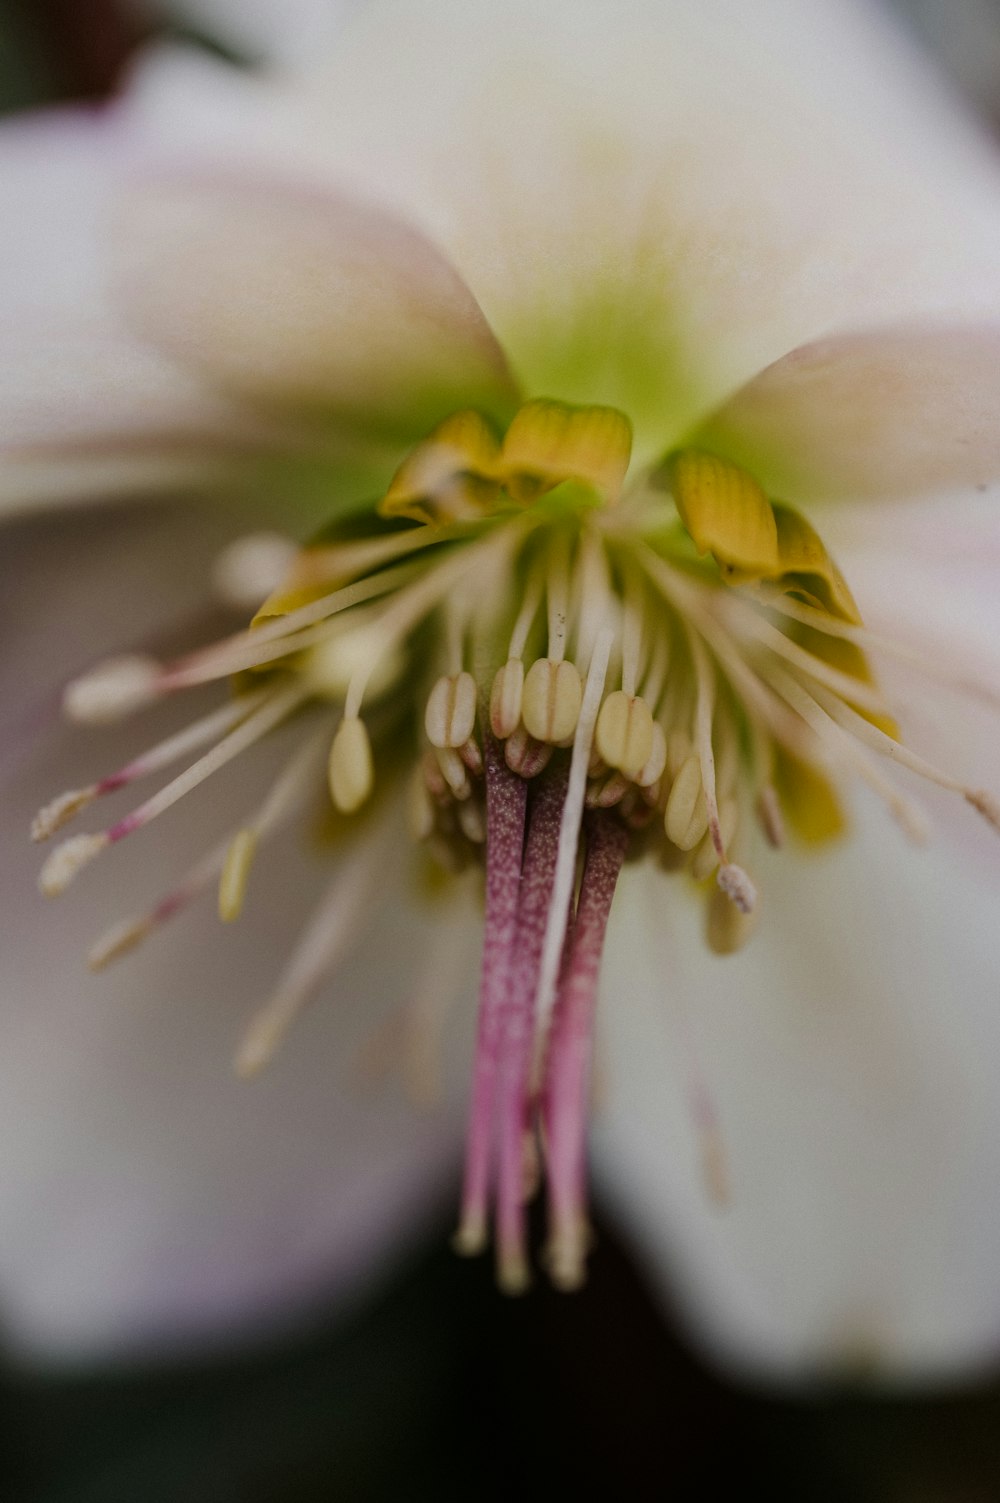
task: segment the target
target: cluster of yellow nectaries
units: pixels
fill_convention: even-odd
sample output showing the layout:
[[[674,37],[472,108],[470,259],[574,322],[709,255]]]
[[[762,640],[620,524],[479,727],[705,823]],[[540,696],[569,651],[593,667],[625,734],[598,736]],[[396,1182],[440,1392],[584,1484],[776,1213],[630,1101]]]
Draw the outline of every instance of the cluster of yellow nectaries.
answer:
[[[219,883],[221,917],[237,916],[259,842],[304,801],[318,753],[328,752],[329,797],[342,815],[354,815],[408,757],[412,832],[450,869],[478,858],[486,835],[483,770],[486,739],[495,738],[510,769],[528,781],[571,753],[569,860],[584,808],[615,810],[632,835],[629,848],[706,885],[708,943],[720,953],[739,949],[754,922],[756,893],[745,866],[755,837],[779,847],[788,827],[809,841],[830,836],[842,823],[834,785],[845,772],[866,780],[910,833],[920,835],[920,814],[880,769],[873,752],[959,793],[996,824],[994,801],[928,765],[903,747],[867,664],[871,645],[849,590],[815,530],[797,510],[767,495],[748,472],[722,456],[682,448],[655,472],[629,477],[632,432],[617,410],[536,400],[522,406],[502,435],[475,410],[454,413],[409,454],[376,507],[354,512],[302,550],[246,631],[171,664],[140,657],[115,659],[70,687],[66,710],[81,721],[113,718],[193,684],[229,678],[237,689],[232,701],[97,783],[63,794],[39,814],[33,834],[44,840],[93,801],[208,745],[209,750],[145,802],[104,831],[65,840],[42,869],[41,888],[55,895],[92,857],[149,822],[283,721],[309,713],[319,725],[260,806],[151,911],[112,930],[91,954],[97,966],[132,947],[210,882]]]

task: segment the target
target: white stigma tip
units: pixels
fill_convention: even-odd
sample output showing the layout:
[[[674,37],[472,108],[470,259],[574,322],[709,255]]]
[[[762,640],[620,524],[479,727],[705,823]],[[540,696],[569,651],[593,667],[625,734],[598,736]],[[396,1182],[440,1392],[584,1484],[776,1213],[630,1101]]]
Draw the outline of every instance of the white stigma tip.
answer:
[[[498,1259],[497,1274],[497,1284],[503,1294],[513,1297],[523,1296],[529,1290],[531,1283],[531,1275],[526,1259],[520,1251],[509,1250],[500,1252]]]
[[[966,798],[970,805],[980,813],[995,830],[1000,834],[1000,803],[994,795],[984,790],[973,790],[966,793]]]
[[[277,533],[257,532],[236,540],[222,551],[215,561],[212,577],[215,595],[224,603],[240,611],[254,610],[279,587],[290,569],[298,551],[295,543]]]
[[[486,1249],[488,1240],[485,1219],[478,1217],[463,1219],[452,1240],[453,1249],[459,1256],[470,1257],[481,1255]]]
[[[63,711],[71,721],[84,724],[98,724],[111,723],[125,717],[154,698],[162,667],[154,658],[142,655],[128,655],[107,660],[67,686],[63,696]]]
[[[284,998],[279,996],[266,1006],[251,1023],[239,1047],[233,1062],[233,1068],[237,1076],[246,1081],[259,1075],[272,1060],[282,1041],[286,1030]]]
[[[93,801],[97,793],[96,785],[92,785],[88,788],[68,791],[54,799],[37,813],[31,824],[31,837],[34,842],[41,842],[47,840],[55,833],[74,818]]]
[[[718,886],[742,914],[751,914],[758,898],[756,888],[747,873],[739,865],[728,863],[720,867],[717,878]]]
[[[586,1256],[588,1240],[588,1230],[586,1224],[582,1221],[577,1224],[570,1224],[554,1230],[546,1252],[546,1263],[550,1281],[556,1289],[562,1292],[576,1292],[586,1284]]]
[[[82,868],[98,855],[108,844],[107,834],[81,835],[69,838],[54,850],[43,866],[39,878],[39,888],[44,895],[52,897],[61,894],[70,884]]]
[[[148,917],[136,920],[126,920],[114,926],[93,945],[87,955],[87,964],[90,970],[97,972],[102,970],[112,962],[138,946],[146,938],[153,928],[153,922]]]

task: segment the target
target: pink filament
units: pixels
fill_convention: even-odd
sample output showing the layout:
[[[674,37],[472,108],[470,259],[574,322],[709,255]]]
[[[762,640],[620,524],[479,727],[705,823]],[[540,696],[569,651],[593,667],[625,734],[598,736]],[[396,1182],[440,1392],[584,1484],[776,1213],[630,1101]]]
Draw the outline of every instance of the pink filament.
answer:
[[[488,734],[485,743],[485,768],[487,828],[486,907],[480,993],[480,1006],[462,1202],[462,1228],[476,1241],[485,1236],[493,1153],[493,1124],[496,1074],[498,1066],[500,1021],[516,933],[527,801],[527,783],[507,767],[501,744]]]
[[[500,1021],[497,1115],[499,1159],[496,1238],[502,1283],[519,1283],[525,1264],[526,1139],[529,1132],[529,1082],[535,1027],[535,1011],[540,965],[557,861],[562,810],[565,801],[569,772],[568,761],[562,760],[536,783],[531,805],[521,880],[516,936],[508,972]]]
[[[548,1050],[543,1106],[545,1128],[550,1232],[554,1241],[581,1235],[586,1203],[585,1147],[595,1004],[607,919],[628,843],[628,831],[613,812],[595,811],[585,821],[586,854],[576,914],[568,941]]]

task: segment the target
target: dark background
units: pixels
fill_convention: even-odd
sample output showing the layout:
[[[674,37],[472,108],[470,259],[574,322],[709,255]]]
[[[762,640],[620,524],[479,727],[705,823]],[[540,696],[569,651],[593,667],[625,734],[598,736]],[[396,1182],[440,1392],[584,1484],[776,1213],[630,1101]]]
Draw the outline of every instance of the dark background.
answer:
[[[601,1224],[589,1288],[571,1300],[542,1288],[521,1302],[498,1296],[485,1263],[462,1263],[448,1252],[445,1224],[386,1292],[359,1311],[315,1319],[299,1338],[200,1366],[79,1376],[0,1366],[0,1503],[318,1503],[322,1500],[455,1500],[609,1495],[629,1499],[711,1499],[731,1491],[803,1503],[993,1503],[1000,1498],[1000,1381],[914,1395],[827,1389],[785,1394],[747,1390],[703,1366],[650,1295],[612,1228]],[[198,34],[169,16],[170,5],[110,0],[0,0],[0,110],[11,111],[60,99],[98,98],[111,90],[128,55],[145,37],[170,30],[240,61],[254,62],[227,28]],[[898,8],[994,127],[1000,129],[1000,0],[895,0]]]

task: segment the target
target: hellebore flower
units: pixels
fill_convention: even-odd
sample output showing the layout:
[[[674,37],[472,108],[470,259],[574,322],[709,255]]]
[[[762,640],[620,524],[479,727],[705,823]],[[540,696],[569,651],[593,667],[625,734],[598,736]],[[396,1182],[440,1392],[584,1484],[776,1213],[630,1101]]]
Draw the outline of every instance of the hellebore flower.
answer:
[[[1000,168],[893,37],[863,9],[801,1],[456,4],[369,5],[326,70],[282,86],[218,88],[169,70],[76,143],[81,165],[104,176],[107,286],[75,364],[31,353],[6,469],[12,494],[69,495],[192,480],[270,489],[300,528],[319,500],[325,523],[296,555],[258,541],[223,556],[227,586],[261,603],[247,629],[182,654],[120,653],[73,679],[64,698],[70,720],[103,724],[156,705],[163,737],[100,777],[78,776],[36,815],[34,837],[59,840],[41,870],[42,891],[56,897],[91,863],[158,840],[147,827],[260,742],[285,748],[269,790],[241,815],[226,798],[193,866],[91,946],[96,970],[134,949],[212,886],[224,920],[237,918],[259,865],[265,918],[299,898],[270,842],[325,787],[317,831],[335,876],[236,1056],[246,1076],[268,1063],[292,1022],[358,939],[396,949],[414,1000],[382,1032],[423,1066],[463,958],[470,884],[485,870],[485,931],[458,1248],[495,1247],[500,1285],[518,1292],[531,1276],[524,1203],[540,1179],[549,1232],[539,1260],[561,1288],[581,1283],[587,1249],[586,1137],[601,949],[619,877],[600,1017],[610,1048],[596,1158],[608,1192],[717,1348],[736,1360],[789,1370],[856,1359],[930,1367],[991,1351],[1000,1312],[989,1271],[999,1230],[988,1193],[1000,1116],[982,1061],[996,1034],[990,879],[978,853],[914,855],[925,824],[906,784],[915,779],[997,826],[988,765],[970,741],[979,701],[989,701],[996,526],[982,493],[1000,471]],[[196,1164],[135,1164],[140,1210],[106,1190],[129,1243],[73,1225],[94,1263],[74,1285],[72,1238],[41,1278],[22,1239],[7,1258],[11,1305],[29,1334],[54,1283],[72,1294],[81,1349],[149,1341],[221,1304],[221,1320],[317,1279],[326,1238],[354,1266],[377,1217],[347,1239],[323,1196],[315,1148],[299,1174],[283,1153],[251,1172],[261,1136]],[[412,918],[404,887],[464,882],[443,931]],[[169,767],[167,781],[86,834],[63,834],[72,819]],[[845,789],[859,785],[902,827],[883,829],[865,803],[839,854],[800,856],[846,834]],[[232,691],[171,718],[173,697],[209,683]],[[234,1215],[209,1204],[229,1165],[242,1181]],[[379,998],[384,980],[353,978],[353,1017]],[[128,551],[79,595],[117,590]],[[212,984],[242,1005],[248,982],[215,967]],[[180,981],[173,983],[170,1028],[189,1026]],[[50,1145],[26,1143],[24,1162],[46,1175]],[[242,1204],[263,1197],[250,1252]],[[57,367],[63,401],[33,404]],[[197,1219],[198,1272],[178,1248]],[[219,1293],[244,1256],[246,1285]],[[211,1104],[209,1137],[229,1107]]]

